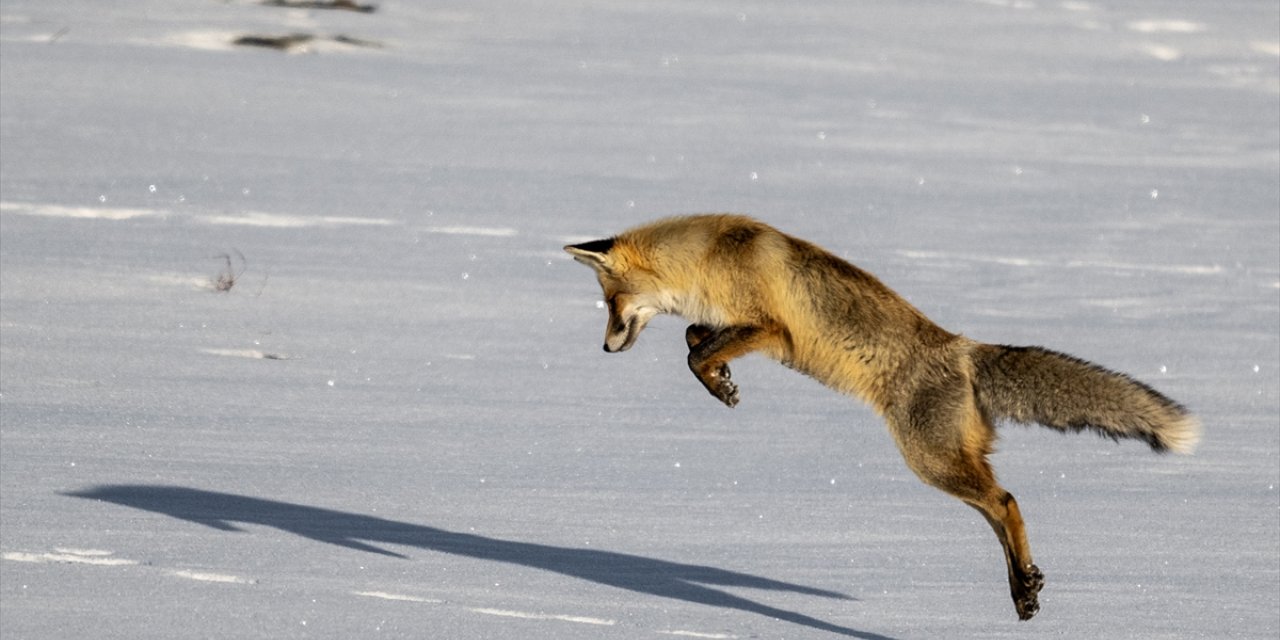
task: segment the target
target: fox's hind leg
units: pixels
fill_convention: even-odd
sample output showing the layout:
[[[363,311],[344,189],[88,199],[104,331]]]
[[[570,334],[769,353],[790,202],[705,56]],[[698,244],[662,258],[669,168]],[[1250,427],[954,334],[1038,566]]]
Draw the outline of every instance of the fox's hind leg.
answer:
[[[990,451],[994,432],[990,424],[973,405],[971,397],[954,388],[950,390],[939,389],[918,394],[905,414],[890,416],[890,422],[909,466],[923,481],[956,497],[980,512],[991,526],[1003,548],[1012,598],[1020,620],[1029,620],[1039,611],[1038,594],[1044,583],[1043,574],[1033,562],[1023,520],[1015,498],[998,484],[986,456]]]
[[[693,324],[686,329],[686,341],[689,346],[688,365],[693,373],[712,395],[730,407],[734,407],[738,402],[738,386],[732,382],[728,361],[754,351],[765,349],[775,351],[782,334],[778,331],[757,326],[739,325],[716,329],[703,325]]]
[[[996,485],[998,495],[994,501],[973,502],[965,501],[984,515],[1000,540],[1004,549],[1012,598],[1021,620],[1029,620],[1039,611],[1038,594],[1044,584],[1044,575],[1032,561],[1023,523],[1016,501],[1013,496]]]

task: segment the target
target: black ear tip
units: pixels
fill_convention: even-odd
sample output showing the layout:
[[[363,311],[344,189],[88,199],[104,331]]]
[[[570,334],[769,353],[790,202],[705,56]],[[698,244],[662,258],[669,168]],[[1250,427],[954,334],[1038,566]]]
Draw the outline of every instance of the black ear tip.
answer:
[[[598,240],[572,245],[566,246],[565,250],[576,250],[586,252],[604,254],[609,252],[615,244],[615,238],[608,238],[606,239]]]

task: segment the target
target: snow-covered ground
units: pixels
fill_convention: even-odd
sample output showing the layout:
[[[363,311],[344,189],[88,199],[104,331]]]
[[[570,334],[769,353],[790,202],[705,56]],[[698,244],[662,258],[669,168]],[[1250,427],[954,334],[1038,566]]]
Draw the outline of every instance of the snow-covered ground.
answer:
[[[238,1],[3,1],[0,28],[0,638],[820,638],[1271,638],[1280,633],[1280,14],[1276,2],[979,0],[604,2],[382,1],[374,13],[291,9]],[[823,245],[876,273],[946,327],[986,341],[1048,345],[1132,373],[1195,409],[1206,428],[1196,456],[1155,456],[1139,444],[1005,426],[995,466],[1020,502],[1046,586],[1034,621],[1016,622],[998,544],[976,512],[913,479],[873,412],[761,357],[735,364],[743,402],[724,409],[688,374],[680,322],[658,319],[627,354],[605,355],[597,284],[559,248],[669,213],[744,211]],[[231,44],[237,37],[309,34],[292,52]]]

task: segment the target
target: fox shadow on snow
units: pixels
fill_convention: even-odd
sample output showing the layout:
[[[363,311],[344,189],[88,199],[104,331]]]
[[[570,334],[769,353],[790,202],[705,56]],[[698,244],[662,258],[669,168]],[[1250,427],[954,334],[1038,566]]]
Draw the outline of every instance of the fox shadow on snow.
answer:
[[[244,531],[236,524],[265,525],[314,540],[366,552],[401,558],[407,557],[374,545],[397,545],[536,568],[626,590],[694,603],[760,614],[807,627],[868,640],[890,640],[885,636],[843,627],[794,612],[782,610],[716,589],[710,586],[754,588],[849,600],[848,595],[713,567],[685,564],[603,550],[561,547],[497,539],[363,515],[250,497],[175,486],[109,485],[63,494],[72,497],[99,500],[162,514],[228,532]]]

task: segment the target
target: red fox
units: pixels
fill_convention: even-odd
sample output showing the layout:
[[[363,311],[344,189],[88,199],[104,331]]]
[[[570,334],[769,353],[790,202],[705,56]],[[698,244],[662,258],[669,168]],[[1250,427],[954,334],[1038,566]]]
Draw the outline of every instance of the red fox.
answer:
[[[1016,500],[998,484],[987,458],[995,441],[994,421],[1036,422],[1062,431],[1092,430],[1109,438],[1139,438],[1157,452],[1190,453],[1199,439],[1199,423],[1184,407],[1135,379],[1071,356],[1041,348],[983,344],[941,328],[872,275],[817,246],[742,215],[699,215],[663,219],[605,239],[565,247],[566,252],[595,270],[609,310],[603,349],[610,353],[628,350],[655,314],[676,314],[691,322],[685,333],[690,370],[713,396],[732,408],[739,402],[739,389],[731,379],[729,361],[752,352],[762,353],[833,388],[868,402],[884,419],[909,468],[925,483],[951,494],[981,512],[1003,546],[1012,598],[1020,620],[1036,615],[1044,576],[1033,560]]]

